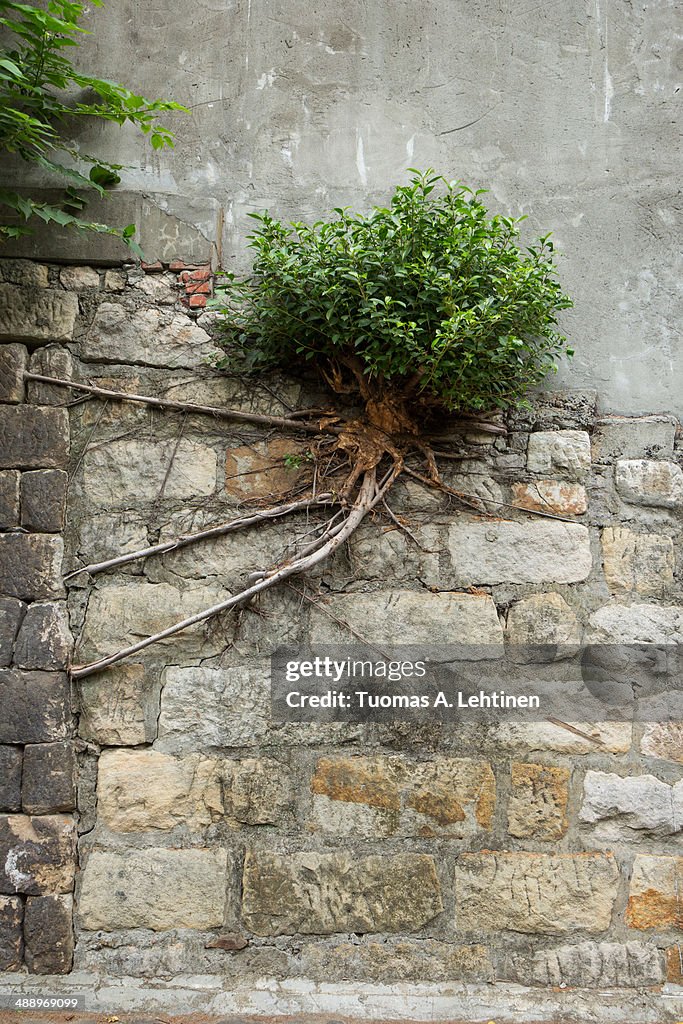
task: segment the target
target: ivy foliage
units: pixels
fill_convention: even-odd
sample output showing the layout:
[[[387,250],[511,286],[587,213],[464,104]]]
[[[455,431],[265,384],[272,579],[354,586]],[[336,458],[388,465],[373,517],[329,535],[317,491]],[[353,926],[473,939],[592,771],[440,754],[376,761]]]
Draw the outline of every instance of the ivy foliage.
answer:
[[[292,367],[304,363],[328,373],[335,365],[359,364],[366,379],[399,394],[407,389],[426,405],[464,413],[523,405],[525,393],[556,368],[559,357],[573,353],[557,329],[557,313],[573,305],[557,280],[550,235],[525,248],[518,243],[520,218],[489,216],[478,192],[434,174],[411,169],[411,183],[397,188],[388,207],[376,207],[367,216],[336,207],[333,220],[285,225],[266,212],[251,214],[259,222],[249,241],[254,252],[253,273],[246,281],[228,273],[219,292],[218,307],[223,314],[225,355],[218,364],[225,368],[255,371],[265,367]]]
[[[0,51],[0,152],[10,153],[51,173],[66,188],[61,204],[49,204],[8,189],[0,189],[0,204],[11,223],[0,224],[0,240],[30,233],[27,222],[34,218],[80,229],[117,235],[139,255],[143,255],[133,238],[134,224],[120,229],[83,219],[80,215],[86,203],[81,191],[103,195],[106,189],[120,182],[120,166],[80,152],[68,137],[82,118],[123,124],[131,123],[148,136],[154,150],[173,145],[173,134],[156,119],[160,112],[186,109],[172,101],[146,99],[122,85],[77,71],[69,58],[87,31],[79,24],[86,11],[86,4],[67,0],[51,0],[46,4],[23,3],[0,0],[0,23],[6,45]],[[91,6],[102,7],[102,0],[90,0]]]

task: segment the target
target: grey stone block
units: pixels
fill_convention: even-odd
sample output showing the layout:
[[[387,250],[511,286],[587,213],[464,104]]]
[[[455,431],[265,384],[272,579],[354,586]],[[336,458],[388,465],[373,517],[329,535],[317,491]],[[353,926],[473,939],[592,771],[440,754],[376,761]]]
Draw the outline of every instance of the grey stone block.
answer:
[[[0,345],[0,401],[11,403],[23,402],[25,397],[25,385],[23,375],[28,365],[28,352],[25,346],[17,344]]]
[[[4,530],[13,528],[19,525],[19,490],[20,472],[11,470],[0,472],[0,529]]]
[[[23,933],[22,929],[23,915],[23,905],[21,899],[16,896],[0,896],[0,971],[19,971],[23,965]]]
[[[41,604],[37,603],[30,606],[23,621],[15,644],[14,663],[19,669],[63,670],[67,667],[73,645],[66,608],[63,604]]]
[[[61,345],[56,344],[43,347],[35,351],[31,356],[29,364],[29,371],[36,374],[69,380],[73,378],[73,360],[69,351]],[[40,406],[64,406],[73,399],[74,392],[66,388],[29,380],[28,385],[28,398],[31,403]]]
[[[75,758],[73,746],[69,741],[41,744],[29,744],[24,749],[24,759],[22,779],[22,805],[25,812],[32,814],[42,814],[74,810],[75,802]]]
[[[74,946],[73,923],[73,897],[69,895],[47,895],[45,896],[29,896],[26,902],[24,921],[25,961],[30,973],[39,974],[67,974],[72,968]]]
[[[40,290],[8,284],[0,284],[0,340],[21,341],[28,344],[50,341],[63,341],[72,339],[75,322],[79,309],[77,296],[71,293],[47,289]]]
[[[39,470],[22,474],[21,482],[21,525],[26,529],[38,532],[58,532],[63,529],[68,481],[68,474],[61,470]]]
[[[5,597],[0,597],[0,667],[4,668],[10,665],[12,659],[14,642],[18,632],[22,618],[26,609],[24,604],[15,598]]]
[[[0,468],[17,468],[32,469],[61,467],[67,462],[69,447],[69,424],[67,410],[21,405],[0,406]]]
[[[0,671],[0,743],[16,744],[49,742],[64,739],[68,736],[71,723],[70,692],[67,677],[62,673],[32,672],[4,669]]]
[[[47,288],[49,282],[48,267],[43,264],[39,264],[27,259],[1,259],[0,264],[0,281],[32,288]]]
[[[21,749],[17,746],[8,746],[2,745],[0,749],[0,810],[7,812],[15,812],[21,810],[21,795],[22,765],[23,759]]]
[[[598,463],[607,463],[620,459],[643,459],[670,458],[672,454],[676,429],[676,419],[672,416],[655,415],[643,417],[605,417],[597,422],[592,440],[593,460]]]
[[[17,534],[0,535],[0,591],[9,596],[29,601],[54,599],[64,596],[64,587],[62,582],[61,571],[63,555],[63,542],[61,537],[44,534]]]
[[[57,815],[34,817],[18,814],[0,817],[0,893],[7,894],[21,893],[28,895],[62,894],[72,892],[75,872],[75,827],[71,816]]]

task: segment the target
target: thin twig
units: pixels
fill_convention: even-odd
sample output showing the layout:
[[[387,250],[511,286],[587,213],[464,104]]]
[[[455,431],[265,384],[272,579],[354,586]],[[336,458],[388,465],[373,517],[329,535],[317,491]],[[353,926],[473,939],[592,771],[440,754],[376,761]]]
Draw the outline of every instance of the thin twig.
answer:
[[[168,480],[174,464],[181,441],[184,433],[187,420],[187,414],[184,414],[179,432],[165,473],[157,499],[158,501],[163,497]]]
[[[96,420],[83,448],[74,467],[69,476],[69,484],[71,483],[78,471],[95,433],[98,428],[100,423],[109,404],[107,399],[102,406]]]
[[[385,499],[382,504],[387,514],[399,530],[406,534],[409,538],[421,551],[425,552],[427,551],[417,538],[411,529],[398,518],[389,506]]]

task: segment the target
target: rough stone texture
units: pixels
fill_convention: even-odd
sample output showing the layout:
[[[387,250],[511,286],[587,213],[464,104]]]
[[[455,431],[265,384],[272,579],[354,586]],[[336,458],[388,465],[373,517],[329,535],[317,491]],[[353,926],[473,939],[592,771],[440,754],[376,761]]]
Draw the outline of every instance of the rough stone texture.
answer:
[[[4,530],[13,528],[19,525],[19,490],[20,472],[11,470],[0,472],[0,529]]]
[[[626,924],[632,928],[642,930],[654,928],[661,930],[669,928],[683,928],[683,903],[680,898],[683,887],[683,857],[656,856],[644,854],[636,856],[633,867],[625,918]]]
[[[346,757],[322,758],[317,764],[311,783],[313,801],[311,826],[323,832],[340,835],[361,835],[369,837],[399,835],[403,836],[464,838],[491,829],[495,804],[495,781],[490,765],[484,761],[441,757],[430,761],[415,763],[406,758],[379,756]]]
[[[273,497],[289,491],[300,483],[306,471],[305,453],[307,449],[305,445],[287,437],[281,437],[266,443],[258,442],[252,445],[228,448],[225,466],[225,491],[228,496],[237,500],[258,497]],[[297,456],[303,460],[303,468],[288,467],[285,460],[288,456]]]
[[[258,935],[327,934],[338,932],[409,932],[417,930],[437,916],[443,909],[434,861],[430,855],[408,854],[360,857],[344,852],[327,853],[307,852],[285,856],[261,851],[248,851],[245,859],[243,883],[243,918],[247,927]]]
[[[642,754],[676,763],[683,764],[683,722],[652,722],[645,725],[641,739],[640,750]]]
[[[530,483],[515,483],[512,488],[513,498],[513,504],[521,508],[560,515],[580,515],[586,512],[588,507],[588,501],[585,487],[581,484],[571,483],[554,480],[538,480]]]
[[[683,636],[683,608],[675,606],[663,606],[643,603],[627,605],[613,603],[600,608],[590,617],[588,630],[586,638],[587,642],[598,644],[635,644],[646,643],[665,644],[680,643]]]
[[[178,749],[202,749],[210,747],[250,746],[261,741],[267,732],[270,696],[268,672],[241,667],[232,669],[188,668],[168,668],[164,674],[159,721],[159,739]]]
[[[590,824],[601,824],[600,833],[615,839],[629,839],[634,833],[645,832],[660,836],[671,836],[683,830],[683,781],[671,786],[650,775],[641,775],[624,777],[611,773],[588,771],[585,776],[583,801],[579,817],[580,821]]]
[[[431,593],[423,591],[403,591],[399,590],[334,596],[328,599],[325,606],[336,619],[340,619],[368,641],[403,644],[463,644],[500,645],[502,641],[502,629],[490,596],[453,593]],[[311,640],[315,643],[348,642],[349,633],[328,615],[314,608],[311,614]]]
[[[179,367],[200,368],[216,349],[208,334],[184,314],[165,312],[152,308],[131,312],[119,304],[104,302],[99,306],[91,328],[80,346],[81,358],[89,362],[119,362],[169,368]]]
[[[628,417],[614,416],[597,420],[592,440],[593,461],[597,463],[608,463],[621,459],[645,459],[668,458],[672,455],[677,421],[671,416],[654,415],[642,417]]]
[[[37,290],[5,283],[0,285],[0,341],[21,341],[29,344],[53,341],[67,341],[72,339],[76,316],[79,310],[78,300],[75,295],[55,290]]]
[[[34,817],[18,814],[0,818],[0,892],[8,894],[20,893],[31,895],[62,894],[73,890],[75,867],[75,829],[71,817],[58,815]]]
[[[28,351],[25,346],[17,344],[0,345],[0,402],[16,403],[23,402],[25,397],[25,384],[23,376],[28,367]]]
[[[216,454],[208,446],[182,438],[179,443],[171,441],[122,440],[89,450],[84,459],[84,490],[86,499],[94,505],[107,509],[127,507],[132,503],[157,500],[162,497],[180,499],[192,498],[213,493],[216,486]]]
[[[22,782],[22,803],[24,811],[31,814],[42,814],[74,810],[75,800],[76,761],[72,742],[55,742],[46,744],[28,745],[24,748],[24,760]]]
[[[24,618],[16,641],[14,658],[15,666],[25,669],[60,670],[67,667],[73,644],[67,611],[64,604],[49,603],[45,604],[35,603],[30,606]]]
[[[69,686],[66,675],[61,673],[29,672],[5,669],[0,671],[0,743],[18,744],[47,742],[66,738],[71,719]]]
[[[105,290],[114,292],[116,293],[124,291],[126,284],[126,277],[125,273],[115,270],[106,270],[105,273],[104,284]]]
[[[558,648],[559,655],[571,653],[581,641],[581,627],[573,610],[560,594],[551,592],[544,594],[535,594],[517,601],[509,608],[505,632],[506,642],[512,646]],[[526,650],[518,655],[525,658],[533,655],[533,651]],[[510,649],[510,654],[515,658],[515,651]]]
[[[0,971],[16,971],[21,970],[23,963],[23,904],[19,897],[13,896],[0,896]]]
[[[36,407],[28,405],[0,405],[0,468],[61,468],[65,463],[68,455],[69,441],[68,417],[65,410],[46,407]]]
[[[81,713],[78,731],[83,738],[105,746],[112,745],[125,745],[134,746],[147,742],[152,738],[146,726],[146,720],[151,716],[156,723],[157,711],[156,707],[152,716],[148,715],[151,696],[144,667],[138,664],[113,666],[107,673],[83,679],[79,683],[79,701]]]
[[[570,583],[585,580],[592,570],[592,559],[587,528],[580,525],[550,522],[455,522],[450,525],[448,543],[456,586],[506,583]]]
[[[530,472],[546,474],[561,474],[564,478],[580,480],[586,476],[591,466],[591,455],[590,438],[587,432],[577,430],[536,431],[529,436],[527,454],[527,467]]]
[[[570,773],[568,769],[531,763],[513,762],[511,768],[511,781],[512,787],[508,808],[508,832],[515,837],[542,840],[555,840],[564,835],[568,829],[567,808]]]
[[[117,649],[132,644],[142,637],[153,634],[224,600],[229,596],[228,592],[214,585],[196,586],[182,590],[165,583],[153,584],[135,580],[129,584],[102,586],[92,592],[87,613],[84,630],[75,658],[79,663],[91,657],[113,653]],[[201,622],[179,634],[160,642],[161,648],[172,646],[176,654],[181,651],[187,655],[207,656],[218,653],[225,648],[227,641],[224,631],[211,630],[205,623]]]
[[[72,291],[79,291],[87,289],[98,289],[100,283],[99,274],[94,268],[85,266],[69,266],[63,268],[60,272],[60,282],[65,289]]]
[[[41,534],[8,534],[0,536],[0,592],[8,596],[28,601],[39,600],[47,600],[62,597],[64,593],[61,572],[63,553],[63,542],[61,537]]]
[[[21,786],[23,757],[20,747],[1,745],[0,750],[0,811],[13,812],[21,810]]]
[[[632,727],[630,723],[614,722],[568,722],[564,726],[549,722],[537,723],[504,723],[492,729],[492,739],[500,747],[507,750],[524,749],[531,751],[552,751],[560,753],[580,755],[599,752],[624,753],[630,751],[632,740]]]
[[[0,264],[0,280],[6,283],[22,285],[26,288],[47,288],[49,282],[48,267],[26,259],[1,259]]]
[[[148,928],[154,931],[176,928],[216,928],[222,926],[225,912],[228,859],[225,851],[204,849],[167,849],[147,847],[143,850],[130,849],[122,853],[95,851],[89,855],[83,871],[78,910],[80,925],[83,929],[109,931],[121,928]]]
[[[677,943],[665,949],[666,975],[666,979],[669,984],[683,986],[683,944]]]
[[[431,525],[421,526],[414,523],[410,528],[420,547],[401,530],[391,527],[378,533],[377,524],[372,524],[368,527],[362,528],[350,540],[348,551],[350,564],[355,574],[365,579],[394,580],[407,579],[412,582],[418,577],[429,586],[439,580],[439,553],[442,543],[439,529]]]
[[[293,788],[287,767],[272,758],[246,758],[239,761],[224,761],[222,766],[223,778],[223,793],[225,816],[234,824],[257,825],[278,824],[291,805]]]
[[[98,817],[112,831],[126,833],[170,830],[179,825],[186,825],[195,831],[219,819],[223,811],[219,760],[195,754],[184,758],[171,757],[153,750],[111,750],[102,752],[99,761],[97,793]]]
[[[11,663],[14,643],[24,614],[26,609],[24,604],[15,598],[5,597],[0,597],[0,667],[6,667]]]
[[[511,977],[522,984],[549,987],[606,988],[623,988],[659,985],[665,980],[661,953],[654,944],[639,942],[614,943],[608,942],[583,942],[576,945],[568,945],[539,950],[529,956],[513,956]]]
[[[683,506],[683,470],[675,463],[668,461],[640,460],[625,460],[617,462],[615,478],[618,492],[625,501],[632,504],[666,508],[679,508]]]
[[[455,870],[456,904],[456,927],[468,931],[490,931],[508,930],[525,933],[564,934],[580,928],[592,933],[604,931],[609,927],[618,885],[618,867],[611,854],[595,853],[567,854],[501,853],[484,852],[463,854],[458,857]]]
[[[451,982],[455,980],[474,983],[492,981],[495,975],[488,950],[482,945],[458,945],[427,939],[388,939],[380,942],[365,938],[354,942],[312,942],[303,947],[302,954],[307,974],[326,978],[331,981],[353,978],[384,983],[438,981]]]
[[[50,345],[38,349],[32,353],[29,366],[30,372],[41,375],[65,379],[74,379],[73,359],[69,350],[60,345]],[[28,393],[29,401],[35,405],[56,406],[64,406],[73,400],[73,392],[63,387],[32,381],[28,381]]]
[[[29,972],[40,974],[68,974],[72,968],[74,941],[72,920],[73,910],[73,897],[69,895],[47,895],[45,896],[29,896],[26,903],[24,922],[25,959]]]
[[[38,532],[58,532],[63,529],[68,481],[67,473],[60,470],[41,470],[21,474],[21,525],[28,530]]]
[[[141,549],[149,544],[147,525],[143,516],[136,512],[124,510],[114,514],[100,513],[89,516],[78,525],[77,546],[80,558],[79,563],[85,564],[110,558],[116,553],[124,554]]]
[[[674,558],[674,547],[672,539],[662,534],[638,533],[622,527],[607,527],[602,532],[601,537],[605,577],[612,593],[636,592],[643,595],[656,596],[666,591],[673,584]]]

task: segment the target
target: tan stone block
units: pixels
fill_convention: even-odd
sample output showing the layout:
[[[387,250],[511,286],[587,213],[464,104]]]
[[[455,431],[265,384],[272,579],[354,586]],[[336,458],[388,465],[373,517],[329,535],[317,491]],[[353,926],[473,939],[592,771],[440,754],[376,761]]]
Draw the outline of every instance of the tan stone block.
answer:
[[[79,731],[82,737],[102,745],[139,745],[149,740],[145,725],[145,703],[149,690],[144,667],[138,664],[112,666],[105,674],[86,678],[78,682],[81,713]]]
[[[683,986],[683,943],[676,943],[666,949],[665,954],[667,980],[669,984]]]
[[[640,746],[641,753],[650,756],[677,763],[683,764],[683,722],[657,722],[645,724]]]
[[[565,834],[568,827],[566,812],[568,799],[568,785],[570,773],[567,769],[530,763],[513,762],[511,769],[512,789],[508,812],[508,832],[518,838],[530,838],[542,840],[555,840]]]
[[[328,943],[312,942],[303,947],[301,955],[307,977],[328,981],[345,981],[353,978],[386,983],[436,981],[491,982],[495,976],[488,950],[482,945],[456,945],[431,939],[374,941],[365,939],[360,941]]]
[[[607,527],[601,533],[604,571],[608,585],[613,593],[636,592],[645,595],[661,595],[673,582],[674,560],[674,548],[672,539],[664,535],[639,533],[620,527]]]
[[[662,930],[668,928],[683,928],[683,902],[680,897],[683,890],[683,857],[639,855],[635,859],[630,885],[625,920],[629,927],[641,930],[656,928]]]
[[[613,722],[592,723],[579,721],[556,724],[551,722],[515,723],[504,723],[493,728],[490,732],[492,740],[502,748],[510,750],[524,749],[542,751],[551,751],[569,754],[584,754],[604,752],[615,753],[625,753],[630,750],[632,742],[632,727],[631,723]]]
[[[284,494],[300,483],[312,471],[306,459],[307,446],[289,438],[276,438],[269,442],[263,442],[227,449],[225,468],[225,492],[228,497],[238,500],[257,497],[268,497]],[[287,466],[287,457],[301,461],[301,466]]]
[[[588,500],[584,485],[553,480],[539,480],[531,483],[516,483],[512,484],[513,498],[513,504],[524,509],[562,515],[580,515],[586,512],[588,507]]]
[[[508,612],[505,636],[509,645],[522,647],[551,645],[570,648],[566,653],[571,653],[581,641],[581,627],[573,610],[561,595],[553,592],[542,594],[535,594],[517,601],[511,605]]]
[[[265,824],[277,824],[291,803],[291,784],[288,770],[283,764],[270,758],[246,758],[240,761],[224,761],[222,767],[224,785],[225,815],[236,824],[258,825]]]

